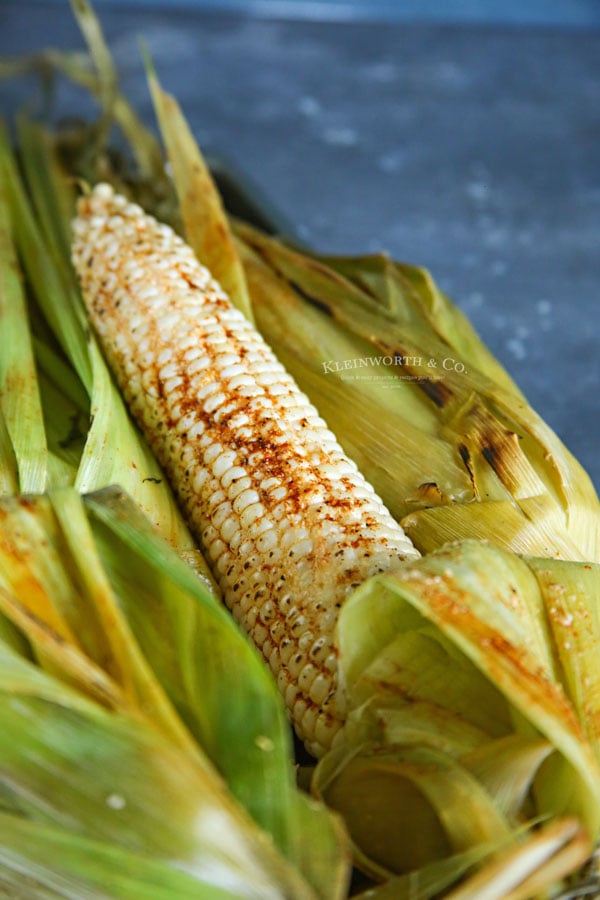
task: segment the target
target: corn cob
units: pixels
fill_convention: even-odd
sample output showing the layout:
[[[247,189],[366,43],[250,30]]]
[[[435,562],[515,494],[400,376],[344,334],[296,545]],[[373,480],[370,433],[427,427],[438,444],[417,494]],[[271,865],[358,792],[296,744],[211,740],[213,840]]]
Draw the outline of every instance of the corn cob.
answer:
[[[401,529],[256,330],[234,306],[180,237],[103,183],[80,200],[74,226],[73,258],[91,319],[128,404],[167,473],[221,587],[226,604],[266,658],[275,675],[298,736],[316,756],[330,746],[345,716],[343,689],[338,683],[334,630],[339,607],[350,590],[370,576],[419,554]]]

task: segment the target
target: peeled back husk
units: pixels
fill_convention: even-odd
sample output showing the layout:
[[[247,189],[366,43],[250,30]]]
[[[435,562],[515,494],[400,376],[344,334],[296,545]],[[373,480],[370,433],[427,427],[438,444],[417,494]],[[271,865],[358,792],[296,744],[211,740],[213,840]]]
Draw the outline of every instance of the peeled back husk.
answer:
[[[577,853],[564,856],[581,864],[596,840],[600,829],[600,775],[597,737],[578,715],[577,674],[565,675],[561,659],[553,649],[559,636],[551,620],[552,598],[538,574],[547,571],[548,561],[521,559],[508,551],[472,540],[441,549],[392,573],[378,576],[356,590],[341,611],[338,632],[341,671],[351,707],[343,740],[319,762],[313,777],[313,790],[344,815],[362,868],[394,885],[423,883],[419,895],[398,892],[397,896],[429,898],[474,865],[480,866],[502,849],[524,847],[535,838],[539,822],[577,821]],[[590,664],[585,675],[591,697],[600,687],[599,667]],[[598,630],[590,630],[580,649],[598,645]],[[561,563],[576,578],[577,563]],[[548,885],[556,877],[548,868]]]

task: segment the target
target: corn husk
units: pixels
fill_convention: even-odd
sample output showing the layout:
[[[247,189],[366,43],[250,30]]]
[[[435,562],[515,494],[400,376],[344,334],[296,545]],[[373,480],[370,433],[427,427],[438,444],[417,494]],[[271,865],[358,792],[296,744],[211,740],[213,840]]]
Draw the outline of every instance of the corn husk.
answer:
[[[0,813],[0,896],[24,900],[46,900],[50,898],[77,898],[85,896],[86,900],[104,900],[108,896],[117,900],[127,900],[133,896],[142,900],[170,900],[175,897],[185,900],[196,900],[200,893],[207,900],[229,900],[243,896],[235,887],[221,887],[214,883],[214,876],[178,870],[141,853],[120,848],[110,841],[100,841],[73,835],[60,828],[40,824],[17,816]]]
[[[379,576],[357,590],[342,609],[339,625],[340,662],[351,708],[344,741],[320,761],[312,777],[314,790],[342,813],[355,843],[360,865],[375,877],[390,879],[399,896],[429,898],[463,874],[470,853],[478,852],[490,859],[512,839],[510,854],[536,845],[539,821],[577,821],[577,854],[580,865],[598,835],[600,778],[596,741],[574,709],[577,701],[557,655],[550,652],[557,634],[548,635],[544,612],[553,600],[538,585],[538,571],[546,571],[547,560],[526,560],[482,542],[468,541],[434,553],[389,575]],[[588,648],[598,645],[598,631],[591,631],[584,642]],[[592,698],[598,688],[590,667],[586,671]],[[409,893],[415,883],[420,885],[418,894]],[[551,866],[546,884],[553,883]],[[576,564],[559,564],[575,571]]]
[[[162,90],[153,67],[149,65],[148,80],[159,124],[164,137],[178,197],[186,240],[224,289],[233,303],[252,321],[253,317],[252,308],[242,264],[234,244],[223,203],[204,159],[175,98]]]
[[[328,813],[299,793],[294,784],[289,729],[278,691],[258,655],[202,580],[182,561],[120,489],[109,489],[84,499],[71,487],[47,496],[7,498],[0,502],[0,609],[27,640],[33,655],[31,663],[0,641],[0,780],[10,800],[3,804],[33,823],[60,828],[57,834],[43,832],[39,838],[69,843],[67,834],[101,843],[97,853],[131,851],[180,870],[241,897],[344,897],[347,867],[343,833]],[[82,863],[76,839],[73,853]]]
[[[47,448],[38,383],[23,287],[20,279],[15,247],[6,178],[0,181],[0,316],[3,351],[0,357],[0,444],[3,448],[1,459],[5,461],[0,468],[0,486],[5,490],[17,488],[23,491],[44,491],[47,483]],[[0,144],[7,138],[0,132]]]

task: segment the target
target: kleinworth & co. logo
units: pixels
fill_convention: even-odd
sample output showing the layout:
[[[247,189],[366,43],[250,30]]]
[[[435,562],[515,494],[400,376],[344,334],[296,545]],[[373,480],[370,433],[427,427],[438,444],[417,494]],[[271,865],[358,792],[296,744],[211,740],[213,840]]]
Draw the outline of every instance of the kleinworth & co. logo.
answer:
[[[451,357],[440,359],[405,355],[389,355],[356,357],[339,360],[331,359],[322,361],[321,370],[324,375],[337,374],[344,380],[364,380],[381,382],[381,387],[392,387],[396,381],[441,380],[446,373],[466,374],[467,370],[462,362]]]

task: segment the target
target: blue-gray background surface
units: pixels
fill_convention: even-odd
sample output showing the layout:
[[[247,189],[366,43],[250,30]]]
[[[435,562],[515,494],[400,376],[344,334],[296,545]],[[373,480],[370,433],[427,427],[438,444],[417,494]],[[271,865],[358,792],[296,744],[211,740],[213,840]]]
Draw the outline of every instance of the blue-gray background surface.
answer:
[[[129,5],[167,9],[176,6],[199,10],[241,11],[256,16],[281,16],[310,19],[413,21],[458,22],[471,24],[477,22],[497,23],[512,22],[519,25],[535,23],[545,25],[596,27],[600,24],[600,5],[597,0],[173,0],[169,3],[162,0],[128,0]],[[96,0],[95,7],[99,8],[108,4],[115,6],[123,5],[122,0]],[[65,0],[54,0],[55,4],[64,4]]]
[[[138,37],[144,34],[164,85],[178,96],[205,151],[226,161],[291,234],[321,250],[346,253],[385,249],[398,258],[427,266],[443,289],[469,314],[485,341],[506,365],[534,405],[600,483],[600,327],[600,8],[597,2],[476,3],[373,3],[370,22],[364,1],[358,8],[342,2],[266,2],[250,4],[221,0],[227,11],[210,9],[216,2],[118,3],[103,0],[97,5],[122,75],[124,89],[149,122],[153,121],[138,48]],[[59,0],[0,0],[0,55],[31,51],[46,45],[82,46],[65,1]],[[33,94],[32,84],[0,85],[1,110],[8,114]],[[66,86],[58,97],[64,110],[84,109],[82,96]]]

